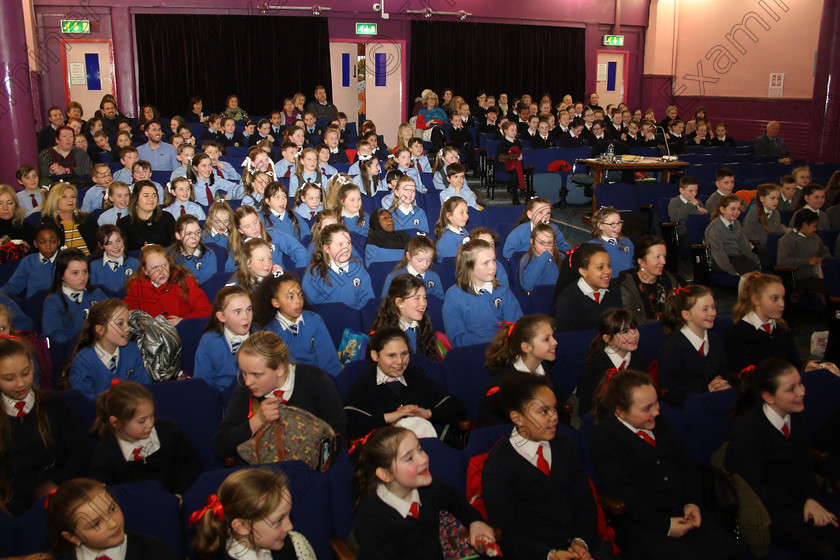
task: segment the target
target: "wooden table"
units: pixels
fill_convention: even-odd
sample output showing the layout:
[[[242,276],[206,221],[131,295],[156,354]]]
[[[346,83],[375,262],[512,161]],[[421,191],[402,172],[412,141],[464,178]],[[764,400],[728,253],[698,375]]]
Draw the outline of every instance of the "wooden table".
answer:
[[[594,173],[594,178],[592,202],[592,211],[593,215],[598,209],[594,188],[598,184],[603,182],[603,177],[604,171],[615,170],[630,170],[634,172],[639,171],[653,170],[662,172],[662,182],[670,182],[670,175],[671,171],[680,169],[689,165],[690,163],[678,160],[672,161],[663,161],[658,158],[648,158],[636,156],[624,156],[624,159],[615,163],[609,163],[605,160],[597,159],[582,159],[577,161],[593,169]]]

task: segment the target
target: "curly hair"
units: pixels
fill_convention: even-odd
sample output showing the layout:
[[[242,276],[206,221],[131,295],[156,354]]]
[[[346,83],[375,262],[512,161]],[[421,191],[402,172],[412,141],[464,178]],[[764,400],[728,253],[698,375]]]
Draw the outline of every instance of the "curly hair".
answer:
[[[387,296],[383,299],[370,330],[375,331],[386,326],[399,327],[401,314],[396,300],[412,297],[422,288],[425,292],[425,286],[424,281],[410,274],[400,274],[393,279],[388,291]],[[436,362],[438,358],[435,340],[434,331],[428,314],[424,312],[422,320],[418,321],[417,340],[417,352]]]

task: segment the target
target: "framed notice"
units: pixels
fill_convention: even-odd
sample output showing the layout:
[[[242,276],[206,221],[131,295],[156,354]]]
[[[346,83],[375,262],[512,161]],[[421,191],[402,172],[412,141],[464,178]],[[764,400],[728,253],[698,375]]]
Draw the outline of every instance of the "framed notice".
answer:
[[[784,73],[770,73],[768,97],[774,97],[779,98],[783,97]]]

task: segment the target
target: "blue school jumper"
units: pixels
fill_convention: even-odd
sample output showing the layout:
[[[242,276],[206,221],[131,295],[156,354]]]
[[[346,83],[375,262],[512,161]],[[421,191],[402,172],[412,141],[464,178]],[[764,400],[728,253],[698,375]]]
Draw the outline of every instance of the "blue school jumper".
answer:
[[[407,214],[399,207],[389,210],[394,219],[395,225],[395,230],[419,230],[428,234],[430,231],[427,217],[424,210],[413,205],[411,211]]]
[[[262,206],[263,196],[256,192],[252,192],[242,198],[241,205],[245,205],[250,206],[259,211]]]
[[[530,221],[521,224],[513,229],[508,236],[503,247],[502,255],[508,259],[516,252],[521,251],[527,251],[530,246],[530,241],[532,229]],[[560,252],[567,253],[571,248],[556,224],[550,224],[555,231],[556,246]]]
[[[210,206],[213,202],[213,200],[208,201],[206,189],[209,188],[215,198],[217,192],[232,195],[236,185],[215,175],[211,175],[207,182],[197,178],[193,186],[195,197],[195,202],[203,206]],[[209,183],[212,178],[212,184]]]
[[[25,291],[24,297],[29,297],[40,291],[48,291],[53,281],[55,266],[58,253],[45,263],[41,261],[45,258],[39,253],[34,253],[21,259],[14,272],[2,289],[11,296],[18,296]]]
[[[461,228],[460,232],[456,233],[447,227],[443,232],[438,240],[436,245],[437,257],[437,262],[442,262],[443,258],[456,256],[458,248],[464,243],[467,236],[467,229]]]
[[[283,260],[283,255],[288,255],[294,263],[295,267],[300,268],[307,267],[310,263],[310,259],[309,254],[299,241],[292,236],[276,229],[265,227],[272,241],[271,246],[273,263],[281,266],[285,268]],[[233,252],[230,252],[226,261],[224,271],[228,272],[232,272],[236,271],[236,267]]]
[[[416,192],[422,193],[426,193],[427,191],[426,187],[423,185],[420,174],[415,167],[403,168],[397,168],[405,175],[413,179],[415,183]]]
[[[371,299],[375,297],[372,291],[370,276],[358,259],[350,259],[349,264],[349,270],[339,275],[330,267],[327,272],[331,285],[327,285],[317,274],[312,267],[307,268],[302,282],[302,286],[308,300],[314,304],[319,304],[331,302],[339,302],[355,309],[360,309]]]
[[[430,269],[423,274],[422,279],[425,283],[427,296],[434,296],[441,300],[445,299],[441,281],[439,275]],[[384,286],[381,297],[386,297],[391,283],[396,276],[409,273],[406,267],[402,267],[388,274],[385,280]]]
[[[165,208],[164,210],[172,215],[177,222],[181,215],[181,207],[184,206],[185,214],[194,216],[199,220],[205,220],[206,216],[202,207],[194,202],[188,201],[182,203],[176,202]]]
[[[25,313],[23,311],[16,302],[1,290],[0,291],[0,305],[4,306],[12,313],[13,319],[12,327],[15,331],[30,330],[34,330],[33,320]],[[35,378],[37,381],[37,374]]]
[[[302,220],[298,219],[299,233],[295,230],[294,221],[288,216],[289,210],[287,209],[284,213],[279,216],[274,215],[273,211],[269,211],[270,215],[270,220],[266,220],[264,212],[260,212],[260,216],[264,224],[280,231],[287,233],[299,241],[311,234],[310,227],[308,223]]]
[[[601,245],[607,252],[610,258],[612,269],[612,278],[617,278],[622,271],[634,268],[633,258],[634,254],[634,244],[627,238],[621,237],[617,239],[615,244],[610,243],[600,238],[590,240],[589,243]]]
[[[373,185],[373,178],[371,178],[371,186],[374,190],[373,193],[389,191],[386,181],[380,179],[376,185]],[[357,185],[364,196],[367,196],[365,188],[362,179],[360,175],[355,175],[353,178],[353,184]]]
[[[107,188],[95,185],[88,189],[88,190],[85,194],[81,207],[81,211],[89,213],[102,208],[104,200],[107,200]]]
[[[312,311],[304,310],[301,315],[303,322],[297,325],[297,334],[285,327],[275,318],[267,324],[264,329],[278,335],[286,345],[290,353],[291,362],[313,365],[318,367],[333,377],[337,376],[341,370],[335,346],[321,317]]]
[[[405,253],[405,249],[392,249],[384,248],[371,244],[367,244],[365,248],[365,260],[366,266],[370,266],[372,263],[379,262],[399,262]]]
[[[498,330],[498,322],[503,321],[515,322],[523,316],[520,306],[511,290],[503,286],[494,289],[492,293],[486,292],[480,295],[476,295],[467,292],[454,284],[446,292],[442,311],[446,333],[453,346],[465,346],[490,342]]]
[[[527,291],[532,291],[536,285],[555,285],[559,275],[559,269],[550,251],[546,251],[539,256],[530,256],[527,254],[523,256],[518,265],[518,276],[521,289]]]
[[[135,342],[129,341],[126,346],[119,349],[119,355],[116,372],[112,372],[102,361],[93,346],[86,347],[78,352],[72,360],[68,379],[71,387],[78,390],[90,398],[95,399],[102,393],[110,388],[112,379],[118,379],[122,381],[131,381],[149,386],[152,381],[144,365],[141,354]]]
[[[227,249],[228,245],[228,236],[225,234],[214,234],[209,231],[202,232],[202,239],[205,244],[213,244],[223,248]]]
[[[129,213],[128,208],[118,209],[116,207],[112,207],[100,214],[97,222],[99,226],[108,224],[112,225],[116,225],[119,219],[128,215]]]
[[[102,287],[107,293],[125,293],[125,282],[140,266],[138,259],[124,255],[123,262],[115,269],[109,264],[104,263],[102,258],[96,259],[89,264],[90,273],[89,284],[92,286],[97,286]]]
[[[404,331],[409,342],[409,348],[411,353],[417,353],[417,327],[407,327]]]
[[[232,353],[230,346],[222,333],[207,332],[202,335],[195,354],[193,377],[203,379],[210,385],[222,391],[228,388],[236,379],[239,371],[236,354]]]
[[[450,185],[448,186],[439,193],[440,200],[442,204],[448,199],[454,196],[459,196],[471,207],[477,210],[481,210],[477,202],[476,194],[467,186],[466,181],[461,190],[460,194],[456,193],[454,188]]]
[[[84,290],[82,299],[80,303],[74,302],[60,290],[47,296],[44,303],[42,319],[42,330],[44,335],[49,336],[60,342],[74,341],[80,333],[91,306],[108,298],[106,294],[97,288],[92,291]]]
[[[363,218],[360,225],[358,222],[358,217],[350,217],[342,216],[342,221],[350,233],[355,233],[366,238],[368,236],[369,226],[367,219]]]
[[[175,253],[168,251],[176,263],[184,267],[192,273],[198,284],[202,284],[218,272],[218,266],[215,252],[208,247],[201,256],[189,255],[185,255],[180,252]]]
[[[303,181],[302,185],[299,181],[297,174],[291,172],[289,179],[289,191],[288,195],[289,199],[294,199],[296,193],[299,187],[308,182],[318,185],[326,192],[326,181],[318,168],[312,173],[308,175],[305,171],[302,175]]]
[[[499,282],[501,286],[509,288],[510,286],[510,281],[508,276],[507,269],[499,259],[496,259],[497,268],[496,273],[496,278]]]

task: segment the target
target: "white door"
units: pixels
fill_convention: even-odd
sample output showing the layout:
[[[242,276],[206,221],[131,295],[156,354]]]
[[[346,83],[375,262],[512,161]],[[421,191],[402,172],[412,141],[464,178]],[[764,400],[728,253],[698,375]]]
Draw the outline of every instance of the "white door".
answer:
[[[345,42],[330,42],[330,56],[332,80],[332,101],[339,111],[346,114],[349,122],[357,122],[360,106],[358,50],[358,44]]]
[[[375,38],[365,43],[365,96],[366,118],[377,124],[377,132],[383,136],[388,147],[396,145],[397,125],[405,120],[405,87],[404,42],[380,40]]]
[[[597,86],[596,90],[599,97],[599,105],[606,108],[607,104],[612,104],[617,105],[626,99],[625,84],[625,75],[626,53],[617,51],[598,51],[597,58]]]
[[[92,117],[95,112],[99,107],[100,101],[105,94],[115,95],[115,74],[114,61],[111,40],[101,39],[97,40],[62,40],[62,50],[66,102],[75,101],[81,104],[86,118]]]

